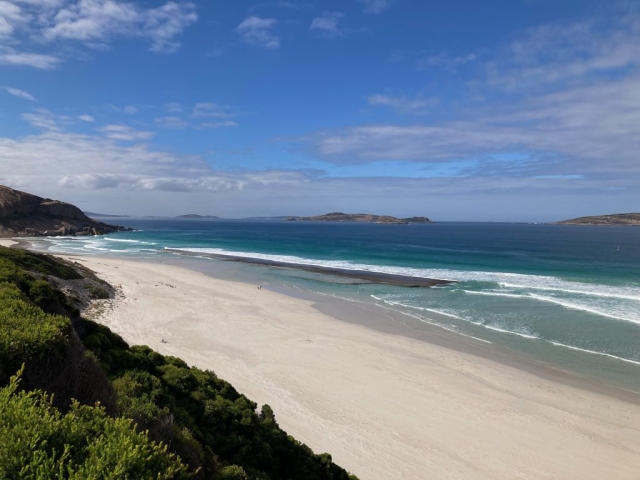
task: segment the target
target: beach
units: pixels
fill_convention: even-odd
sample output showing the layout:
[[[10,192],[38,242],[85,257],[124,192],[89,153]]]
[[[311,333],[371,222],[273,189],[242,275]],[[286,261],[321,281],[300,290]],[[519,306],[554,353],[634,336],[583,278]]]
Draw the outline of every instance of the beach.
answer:
[[[607,389],[580,388],[581,378],[565,382],[561,373],[555,379],[490,358],[469,353],[475,349],[492,347],[464,337],[457,341],[469,344],[468,350],[367,328],[364,319],[360,325],[341,321],[315,308],[313,303],[252,285],[214,278],[179,266],[102,257],[69,256],[120,289],[117,297],[96,310],[96,320],[108,326],[131,344],[145,344],[167,355],[174,355],[197,367],[212,370],[258,404],[270,404],[282,428],[317,452],[330,452],[336,462],[364,479],[603,479],[636,479],[640,470],[640,408],[635,394],[607,395]]]

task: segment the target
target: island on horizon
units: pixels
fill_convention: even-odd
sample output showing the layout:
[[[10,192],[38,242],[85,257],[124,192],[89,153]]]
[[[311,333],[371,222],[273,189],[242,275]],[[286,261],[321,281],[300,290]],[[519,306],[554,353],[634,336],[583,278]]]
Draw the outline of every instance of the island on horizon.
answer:
[[[367,223],[390,224],[430,223],[434,223],[429,218],[425,217],[419,217],[399,218],[391,216],[367,214],[347,214],[340,212],[335,212],[317,216],[303,217],[289,217],[285,219],[288,221],[313,221],[336,222],[356,222]]]
[[[553,223],[555,225],[615,225],[619,226],[630,225],[635,225],[640,226],[640,213],[626,213],[624,214],[616,214],[580,217]]]
[[[193,219],[217,219],[221,218],[221,217],[210,215],[189,214],[184,214],[186,215],[180,215],[174,218]]]
[[[128,218],[131,216],[127,215],[109,214],[108,214],[84,211],[83,213],[89,217],[92,218]]]

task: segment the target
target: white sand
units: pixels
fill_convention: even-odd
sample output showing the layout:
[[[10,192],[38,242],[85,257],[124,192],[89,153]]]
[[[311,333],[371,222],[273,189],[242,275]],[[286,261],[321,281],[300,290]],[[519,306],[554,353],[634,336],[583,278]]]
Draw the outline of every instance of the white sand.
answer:
[[[5,247],[10,247],[13,245],[19,243],[10,239],[0,239],[0,246]]]
[[[637,480],[640,476],[640,406],[549,381],[505,365],[411,339],[382,333],[336,320],[315,310],[311,304],[249,285],[218,280],[182,268],[155,264],[85,257],[81,261],[114,285],[121,285],[125,298],[100,320],[133,344],[146,344],[164,354],[179,356],[192,365],[213,370],[257,403],[271,405],[282,428],[318,452],[329,451],[336,462],[365,480],[426,479],[552,479]]]

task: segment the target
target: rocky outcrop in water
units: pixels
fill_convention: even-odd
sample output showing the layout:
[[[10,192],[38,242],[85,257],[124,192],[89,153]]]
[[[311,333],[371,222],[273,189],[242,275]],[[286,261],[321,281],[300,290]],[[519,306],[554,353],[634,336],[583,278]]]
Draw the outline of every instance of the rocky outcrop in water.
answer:
[[[101,235],[129,229],[123,227],[106,224],[90,218],[74,205],[56,200],[46,199],[24,192],[0,185],[0,237],[83,235]]]

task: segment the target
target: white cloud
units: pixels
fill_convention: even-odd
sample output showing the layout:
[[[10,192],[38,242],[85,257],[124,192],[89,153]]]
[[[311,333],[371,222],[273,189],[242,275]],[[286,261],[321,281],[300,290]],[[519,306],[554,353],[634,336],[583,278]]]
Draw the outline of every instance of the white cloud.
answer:
[[[91,123],[95,121],[94,117],[90,116],[92,115],[84,114],[83,114],[78,116],[79,119],[84,122]]]
[[[52,131],[61,131],[65,125],[69,123],[71,119],[67,116],[57,115],[44,108],[39,108],[30,113],[25,113],[21,115],[21,118],[37,128]]]
[[[0,53],[0,65],[28,66],[40,69],[46,70],[55,68],[61,61],[59,58],[51,55],[30,53],[26,52],[18,52],[12,51],[10,52]]]
[[[192,125],[180,117],[176,116],[167,116],[163,117],[155,118],[155,123],[158,127],[162,128],[171,129],[183,129],[188,128]]]
[[[231,121],[222,121],[220,122],[214,122],[204,123],[196,127],[198,129],[214,129],[228,127],[235,127],[239,126],[237,122]]]
[[[233,107],[226,105],[222,105],[217,103],[209,102],[204,102],[195,104],[192,115],[195,117],[205,117],[226,118],[230,118],[234,117],[238,114]]]
[[[130,115],[134,115],[138,113],[138,109],[136,107],[130,106],[125,106],[123,110],[123,112]]]
[[[0,46],[0,65],[21,65],[44,69],[50,69],[55,67],[62,61],[58,56],[11,49],[6,45],[29,44],[41,48],[46,45],[58,46],[63,42],[80,42],[90,48],[108,50],[111,43],[117,38],[135,38],[144,39],[151,43],[151,51],[169,53],[174,51],[181,46],[177,39],[198,18],[193,3],[169,1],[155,8],[144,8],[135,3],[121,0],[0,0],[0,39],[4,39],[4,46]]]
[[[333,12],[325,11],[322,15],[313,19],[309,30],[316,31],[321,36],[328,38],[332,38],[343,35],[343,33],[338,26],[339,21],[344,17],[344,14],[340,12]]]
[[[369,97],[368,100],[369,105],[376,106],[387,106],[401,113],[418,114],[422,114],[426,113],[426,109],[434,106],[438,104],[438,100],[433,98],[425,99],[427,98],[417,97],[413,98],[401,96],[395,96],[383,94],[374,94]]]
[[[385,162],[447,163],[446,169],[465,168],[468,175],[507,176],[562,176],[573,179],[580,178],[616,188],[616,182],[640,188],[639,136],[640,112],[640,14],[628,12],[618,18],[602,18],[569,24],[550,24],[515,34],[510,42],[493,53],[487,51],[457,56],[437,55],[423,59],[424,66],[441,66],[451,70],[463,64],[475,62],[473,77],[455,76],[460,83],[460,93],[444,118],[457,119],[393,124],[364,125],[318,132],[302,139],[320,159],[337,165]],[[368,97],[369,105],[387,106],[406,113],[423,113],[431,99],[396,96],[384,93]]]
[[[29,15],[23,12],[21,8],[13,3],[4,0],[0,0],[0,38],[12,36],[15,30],[23,24],[27,23],[30,19]]]
[[[390,6],[391,0],[359,0],[365,4],[365,12],[368,13],[378,14],[386,10]]]
[[[0,137],[0,156],[3,160],[3,168],[0,174],[0,183],[29,187],[35,191],[57,185],[74,189],[75,194],[82,190],[91,196],[95,189],[113,189],[121,191],[196,191],[211,192],[236,190],[251,187],[260,187],[280,185],[293,185],[305,182],[306,178],[302,173],[276,170],[227,172],[212,169],[201,156],[178,155],[154,150],[143,144],[124,145],[108,137],[61,132],[49,132],[16,140]]]
[[[168,103],[164,105],[164,110],[167,112],[171,113],[175,113],[182,112],[183,111],[182,107],[180,103],[172,102],[173,103]]]
[[[215,122],[192,123],[178,116],[166,116],[157,118],[155,120],[156,125],[161,128],[172,129],[181,129],[192,128],[197,130],[222,128],[227,127],[235,127],[239,126],[237,122],[226,120]]]
[[[195,5],[192,3],[179,4],[174,2],[168,2],[164,5],[157,8],[148,10],[146,13],[142,31],[152,42],[152,51],[157,52],[172,52],[176,50],[180,47],[180,43],[174,40],[177,37],[189,26],[197,21],[197,15],[195,12]]]
[[[422,214],[441,220],[510,220],[545,221],[571,217],[579,204],[587,214],[588,208],[582,202],[613,212],[622,204],[638,200],[632,193],[638,185],[630,176],[614,179],[582,179],[478,176],[462,178],[325,178],[314,172],[273,170],[261,171],[252,170],[224,171],[213,169],[203,157],[154,150],[144,143],[125,144],[101,136],[59,132],[47,132],[17,139],[0,138],[0,155],[3,167],[0,171],[0,183],[48,197],[61,199],[91,210],[108,209],[115,212],[128,207],[127,214],[179,215],[192,204],[217,205],[216,213],[228,216],[304,214],[343,210],[359,211],[392,208],[389,213],[404,216]],[[526,207],[536,201],[536,209],[527,215]],[[169,200],[165,192],[173,192]],[[469,214],[469,204],[475,205]]]
[[[89,42],[109,42],[116,37],[139,37],[148,39],[152,44],[151,50],[157,52],[173,52],[181,45],[175,39],[184,29],[197,20],[194,3],[168,2],[158,8],[143,9],[132,3],[113,0],[79,0],[57,11],[50,23],[42,32],[44,38],[49,41],[62,39]]]
[[[6,92],[12,95],[22,99],[31,101],[35,101],[35,98],[29,93],[25,91],[10,87],[2,87]]]
[[[516,105],[493,105],[489,115],[481,110],[470,112],[465,120],[414,125],[377,125],[356,127],[335,132],[324,132],[305,138],[322,158],[335,163],[363,163],[386,160],[404,160],[424,162],[446,162],[458,159],[481,158],[486,155],[508,152],[533,152],[534,156],[552,158],[560,174],[581,174],[608,173],[614,175],[640,173],[640,163],[637,156],[640,149],[640,138],[637,134],[637,127],[640,123],[640,77],[635,76],[626,79],[562,91],[524,100]]]
[[[156,135],[154,132],[138,130],[126,125],[120,124],[105,125],[100,130],[104,135],[106,137],[113,140],[134,141],[146,140],[151,138]]]
[[[452,56],[445,53],[439,53],[439,54],[420,59],[415,63],[418,68],[439,67],[445,68],[450,71],[454,71],[459,67],[477,60],[477,55],[472,53],[458,56]]]
[[[522,37],[509,44],[505,50],[502,59],[487,64],[490,85],[511,90],[522,90],[538,87],[544,87],[576,79],[587,79],[591,76],[619,72],[629,68],[637,67],[640,63],[640,16],[629,14],[614,21],[614,26],[607,29],[594,20],[568,24],[551,24],[527,30]]]
[[[254,16],[250,16],[238,25],[236,30],[244,41],[249,44],[261,46],[268,49],[275,49],[280,48],[280,40],[278,36],[274,34],[272,30],[277,23],[277,20],[270,18],[262,18]]]

